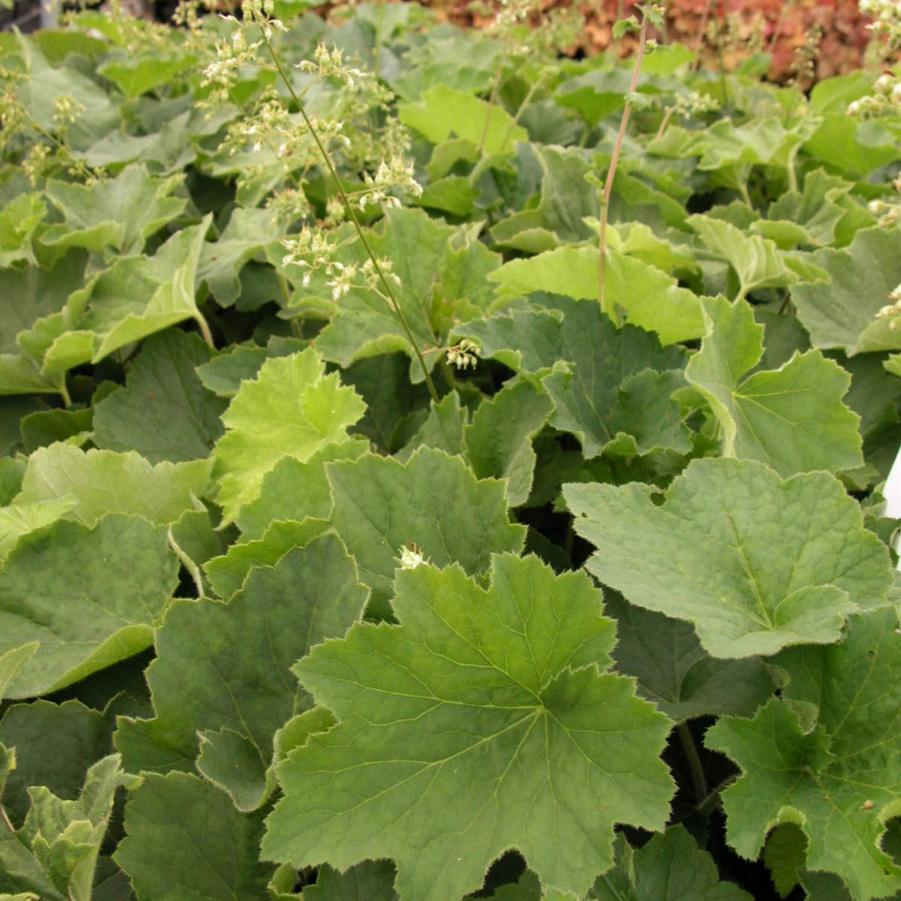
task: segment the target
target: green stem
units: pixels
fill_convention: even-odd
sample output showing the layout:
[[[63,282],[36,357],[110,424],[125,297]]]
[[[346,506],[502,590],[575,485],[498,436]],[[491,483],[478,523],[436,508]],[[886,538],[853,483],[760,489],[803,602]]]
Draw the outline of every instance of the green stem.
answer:
[[[202,579],[199,568],[186,552],[180,546],[175,539],[171,526],[168,531],[168,542],[176,556],[188,572],[194,583],[197,593],[198,599],[204,599],[205,593]]]
[[[737,777],[731,776],[725,780],[705,797],[700,802],[695,808],[701,815],[706,816],[709,814],[721,804],[721,793],[730,785],[735,781]]]
[[[753,209],[753,205],[748,189],[746,182],[740,181],[738,185],[738,189],[744,202],[751,208]]]
[[[276,53],[264,28],[263,40],[280,76],[299,111],[315,143],[335,186],[349,219],[352,223],[390,302],[393,311],[401,326],[422,370],[427,387],[433,400],[438,403],[439,396],[424,359],[404,314],[382,269],[371,247],[354,209],[342,185],[330,156],[316,130],[283,67],[280,59]]]
[[[505,147],[510,137],[514,127],[518,124],[520,118],[537,90],[542,83],[545,77],[545,73],[542,73],[534,84],[530,88],[526,95],[523,99],[505,133],[500,147]]]
[[[631,102],[626,101],[604,184],[603,193],[600,201],[598,250],[599,254],[598,272],[599,280],[598,297],[601,308],[617,321],[612,310],[608,311],[606,305],[606,255],[608,212],[613,185],[621,151],[631,114]],[[639,36],[639,41],[628,92],[630,94],[634,93],[637,87],[644,54],[649,24],[647,16],[643,16]]]
[[[702,763],[696,745],[686,722],[681,722],[677,727],[677,733],[684,753],[688,763],[693,790],[697,803],[702,804],[708,795]]]

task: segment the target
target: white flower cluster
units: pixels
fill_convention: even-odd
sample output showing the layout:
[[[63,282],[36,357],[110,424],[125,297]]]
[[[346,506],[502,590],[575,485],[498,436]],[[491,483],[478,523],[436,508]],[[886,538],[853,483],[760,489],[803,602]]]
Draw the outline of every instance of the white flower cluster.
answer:
[[[869,118],[893,114],[901,113],[901,78],[887,73],[880,76],[873,85],[873,94],[862,97],[850,103],[847,109],[848,115]]]
[[[465,338],[448,349],[446,355],[447,362],[459,369],[475,368],[477,364],[480,351],[480,346],[470,339]]]
[[[353,289],[368,289],[385,298],[382,287],[385,281],[399,287],[402,283],[393,270],[392,260],[380,257],[376,263],[370,258],[361,263],[344,263],[334,259],[335,252],[349,242],[335,243],[324,230],[304,226],[299,234],[281,242],[287,253],[282,259],[282,266],[295,266],[305,271],[301,283],[304,288],[309,286],[315,273],[320,272],[324,274],[333,300],[338,301]]]
[[[429,563],[428,558],[423,554],[421,548],[413,542],[401,548],[400,558],[396,558],[402,569],[414,569],[421,565]]]
[[[363,70],[347,66],[344,62],[342,50],[334,46],[330,51],[321,41],[314,52],[314,59],[300,62],[295,67],[304,72],[325,78],[334,77],[349,87],[353,87],[372,78],[371,74]]]
[[[901,0],[860,0],[859,9],[873,20],[868,26],[873,36],[868,50],[871,60],[876,61],[890,62],[901,46]]]
[[[54,126],[57,131],[63,131],[67,129],[69,125],[73,124],[81,114],[85,112],[85,106],[69,95],[60,95],[56,100],[54,104],[53,121]]]
[[[897,317],[901,316],[901,283],[889,294],[889,299],[892,303],[881,308],[876,315],[876,319],[891,319],[889,327],[892,331],[896,331],[901,320]]]
[[[709,112],[714,112],[720,109],[720,104],[713,96],[694,90],[689,93],[677,95],[673,108],[675,115],[686,118]]]
[[[212,88],[210,97],[206,101],[206,105],[214,105],[228,102],[230,88],[235,81],[240,69],[255,62],[257,50],[261,45],[262,41],[248,43],[244,29],[236,28],[228,39],[217,42],[215,50],[215,59],[204,68],[201,86]]]
[[[369,205],[384,205],[390,207],[401,207],[401,201],[396,194],[410,194],[418,198],[422,193],[422,188],[415,179],[413,163],[397,156],[380,162],[374,175],[364,173],[365,188],[355,195],[358,206],[362,209]]]

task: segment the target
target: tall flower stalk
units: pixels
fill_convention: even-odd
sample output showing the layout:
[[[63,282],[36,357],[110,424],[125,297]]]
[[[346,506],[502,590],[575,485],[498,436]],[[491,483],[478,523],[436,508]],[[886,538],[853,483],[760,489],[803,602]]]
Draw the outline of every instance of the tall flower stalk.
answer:
[[[634,104],[642,64],[648,43],[648,32],[651,25],[662,23],[663,7],[656,4],[646,4],[640,7],[641,15],[640,25],[633,18],[617,23],[619,34],[638,28],[638,44],[625,104],[600,198],[598,250],[599,254],[598,273],[599,279],[598,296],[601,307],[616,321],[616,311],[608,308],[606,297],[606,260],[608,213],[614,182],[622,147]]]
[[[335,186],[336,191],[348,219],[352,224],[368,258],[374,274],[381,287],[380,293],[388,302],[421,368],[426,386],[433,401],[437,402],[440,398],[424,358],[382,263],[375,254],[357,215],[355,208],[342,185],[332,158],[307,110],[303,101],[296,91],[272,40],[274,30],[284,27],[274,19],[270,18],[268,9],[257,0],[244,4],[244,15],[260,27],[264,46],[300,115]]]

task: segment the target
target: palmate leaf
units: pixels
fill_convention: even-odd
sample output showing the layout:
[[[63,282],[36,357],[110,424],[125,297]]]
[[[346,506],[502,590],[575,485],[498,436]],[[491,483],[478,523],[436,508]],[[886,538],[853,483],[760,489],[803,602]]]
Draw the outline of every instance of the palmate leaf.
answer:
[[[516,142],[528,140],[528,134],[501,106],[484,101],[473,94],[442,85],[438,85],[425,91],[419,101],[399,105],[398,114],[401,122],[416,130],[434,144],[440,143],[452,135],[462,138],[482,147],[488,155],[510,152],[514,149]]]
[[[752,307],[742,300],[732,304],[720,297],[703,301],[708,330],[700,349],[689,362],[684,377],[706,397],[723,431],[723,454],[767,463],[782,475],[821,469],[833,472],[853,469],[863,464],[858,417],[841,402],[850,385],[850,376],[835,362],[825,359],[819,351],[797,353],[777,370],[761,371],[748,375],[762,357],[764,327],[755,322]]]
[[[549,424],[578,437],[586,458],[598,456],[614,443],[625,453],[646,453],[658,446],[687,451],[688,445],[679,405],[670,398],[674,391],[685,384],[679,371],[684,364],[684,352],[677,348],[662,348],[655,336],[628,324],[618,329],[601,311],[596,301],[536,295],[533,307],[517,307],[498,316],[465,324],[457,332],[479,341],[482,355],[494,357],[517,370],[541,376],[542,386],[555,405]]]
[[[798,278],[786,265],[775,243],[760,236],[746,234],[727,221],[699,215],[688,218],[688,223],[698,234],[704,244],[712,254],[728,262],[737,275],[739,286],[739,296],[743,298],[752,291],[766,287],[784,287],[795,282]]]
[[[717,660],[704,652],[692,627],[687,623],[629,604],[613,593],[608,593],[605,603],[607,612],[617,620],[618,642],[613,655],[619,672],[636,677],[638,692],[674,720],[681,721],[702,716],[717,716],[725,713],[749,717],[774,692],[774,684],[763,660],[757,657],[734,660]]]
[[[592,901],[684,901],[751,901],[751,896],[733,884],[720,880],[715,863],[708,853],[698,848],[690,833],[683,826],[675,825],[667,829],[665,833],[656,835],[638,850],[632,850],[621,835],[616,869],[598,879],[588,897]]]
[[[152,644],[154,626],[177,583],[177,561],[167,545],[166,530],[138,517],[110,515],[90,529],[78,523],[62,520],[21,538],[9,556],[0,575],[0,653],[29,642],[41,642],[37,651],[14,678],[7,692],[9,698],[26,698],[55,691],[139,652]]]
[[[9,774],[3,798],[5,811],[15,825],[23,823],[29,807],[28,787],[38,785],[45,786],[61,798],[76,798],[90,765],[112,751],[111,736],[112,717],[72,699],[58,704],[43,699],[29,703],[9,704],[0,721],[0,744],[19,750],[16,769]],[[45,741],[48,735],[54,737],[52,742]]]
[[[0,210],[0,268],[8,267],[17,262],[25,261],[33,265],[36,264],[32,246],[34,232],[46,214],[47,210],[40,194],[23,194],[16,197]]]
[[[36,504],[61,504],[60,514],[92,527],[107,514],[119,513],[142,517],[157,525],[174,523],[185,511],[195,508],[209,481],[210,463],[204,459],[176,464],[165,462],[152,466],[136,452],[120,453],[104,450],[85,451],[67,444],[57,443],[36,451],[29,457],[19,494],[13,499],[13,508],[30,508],[32,515],[37,515]]]
[[[37,321],[29,331],[19,335],[18,342],[35,360],[40,360],[42,374],[53,375],[87,362],[97,362],[119,348],[189,319],[195,319],[205,331],[208,327],[195,302],[195,276],[203,239],[211,220],[209,216],[198,225],[181,230],[166,241],[153,256],[121,256],[109,267],[91,278],[84,287],[70,295],[62,311]]]
[[[325,375],[325,363],[313,348],[286,357],[267,359],[254,379],[243,382],[222,418],[227,433],[218,441],[214,451],[214,477],[218,482],[217,499],[222,506],[225,523],[234,520],[241,508],[259,496],[264,476],[283,458],[292,457],[304,463],[328,445],[346,440],[347,429],[360,419],[366,409],[364,403],[352,388],[343,386],[337,373]]]
[[[467,456],[477,477],[507,479],[506,496],[511,508],[527,501],[531,489],[536,456],[532,446],[532,439],[544,425],[552,409],[552,401],[530,382],[520,381],[505,386],[497,394],[481,403],[464,431]]]
[[[888,295],[901,283],[901,228],[889,229],[874,228],[858,231],[849,247],[841,250],[825,248],[816,252],[810,259],[829,273],[831,281],[825,284],[797,285],[791,290],[791,297],[801,322],[810,334],[813,346],[819,348],[840,348],[850,355],[858,353],[900,349],[901,336],[890,328],[891,319],[876,319],[876,312],[890,303]]]
[[[488,568],[492,553],[522,550],[526,528],[509,522],[503,483],[493,479],[478,480],[462,460],[435,449],[425,448],[416,451],[405,465],[386,457],[368,454],[353,461],[325,464],[334,502],[332,524],[359,566],[361,581],[372,589],[371,613],[387,617],[394,575],[405,547],[417,546],[424,557],[439,567],[457,562],[469,574],[482,573]]]
[[[897,617],[892,609],[853,616],[845,640],[832,647],[793,649],[776,659],[790,679],[782,700],[773,700],[751,720],[724,717],[705,735],[706,746],[729,755],[740,767],[743,775],[722,794],[729,842],[743,857],[757,857],[768,831],[780,823],[794,823],[808,838],[807,869],[839,874],[856,900],[895,897],[901,890],[901,866],[879,845],[888,820],[901,811],[901,792],[898,781],[901,746],[897,712],[901,709],[901,654],[896,633]]]
[[[859,505],[846,495],[839,481],[825,472],[797,475],[784,481],[763,464],[722,459],[694,460],[671,485],[661,506],[653,503],[651,486],[635,483],[617,487],[605,484],[571,484],[564,486],[564,497],[575,518],[575,530],[598,548],[585,566],[603,582],[617,588],[632,603],[693,623],[703,647],[714,657],[737,658],[771,654],[789,645],[836,642],[848,614],[882,606],[893,578],[887,549],[875,535],[865,530]]]
[[[162,178],[150,176],[143,164],[127,166],[113,178],[89,186],[49,179],[45,190],[48,198],[63,216],[63,222],[51,225],[41,236],[41,243],[55,248],[82,247],[97,253],[111,247],[123,254],[141,253],[146,239],[184,211],[187,203],[185,199],[171,196],[184,180],[181,175]]]
[[[116,790],[122,786],[134,786],[138,778],[122,773],[119,755],[110,755],[97,761],[87,771],[81,793],[73,800],[61,799],[43,785],[30,788],[31,807],[21,829],[12,834],[8,829],[8,821],[0,817],[0,891],[37,890],[45,901],[91,901],[93,880],[99,853],[113,809]],[[0,745],[0,756],[8,752]]]
[[[273,566],[254,569],[242,589],[225,604],[210,600],[174,602],[156,636],[157,658],[146,671],[157,718],[144,728],[168,735],[168,742],[184,757],[196,757],[198,734],[204,746],[198,768],[228,793],[241,810],[254,810],[266,797],[272,783],[267,774],[273,755],[273,736],[287,719],[311,706],[307,695],[288,674],[289,667],[323,639],[340,636],[360,618],[369,593],[358,583],[355,568],[340,542],[331,534],[287,554]]]
[[[219,419],[227,404],[204,387],[194,369],[210,360],[211,352],[198,336],[171,329],[147,339],[127,375],[126,386],[107,395],[95,405],[93,420],[93,441],[97,447],[120,451],[134,450],[154,464],[164,461],[179,462],[207,457],[224,429]]]
[[[556,575],[536,559],[504,555],[494,559],[489,587],[483,590],[456,565],[443,570],[425,565],[398,574],[394,604],[401,626],[357,624],[344,639],[323,644],[293,668],[304,685],[341,720],[330,732],[314,735],[277,769],[285,796],[268,820],[262,856],[300,866],[327,861],[341,869],[366,858],[393,857],[398,868],[397,889],[403,901],[450,901],[478,888],[491,861],[512,846],[521,852],[546,888],[584,896],[597,873],[612,865],[613,824],[620,821],[660,830],[667,817],[672,783],[659,757],[670,721],[634,694],[631,680],[605,672],[614,640],[613,624],[601,615],[601,597],[584,574]]]
[[[606,297],[607,311],[613,313],[622,308],[629,323],[657,334],[664,345],[700,337],[704,328],[700,298],[688,290],[677,286],[675,279],[656,267],[608,248],[606,279]],[[512,260],[487,276],[498,285],[501,298],[514,298],[540,291],[562,295],[575,299],[596,299],[598,295],[598,263],[597,248],[589,246],[564,246],[528,259]]]
[[[188,773],[172,773],[165,776],[147,772],[138,788],[132,792],[125,809],[125,835],[113,858],[129,877],[143,901],[234,901],[264,898],[272,867],[259,862],[259,843],[262,827],[260,815],[245,816],[238,812],[227,795],[208,782]],[[173,817],[173,810],[179,811],[178,817]]]

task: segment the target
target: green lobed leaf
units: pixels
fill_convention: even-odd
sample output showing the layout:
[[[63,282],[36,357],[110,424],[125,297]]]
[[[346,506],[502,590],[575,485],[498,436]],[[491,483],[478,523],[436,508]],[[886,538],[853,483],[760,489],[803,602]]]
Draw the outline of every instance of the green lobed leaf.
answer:
[[[141,784],[131,795],[125,808],[125,836],[113,857],[131,879],[143,901],[233,901],[266,897],[266,887],[272,868],[258,861],[258,845],[262,829],[260,815],[244,816],[236,810],[228,796],[213,785],[191,774],[173,773],[163,776],[149,772],[143,776]],[[175,820],[171,812],[178,809],[180,816]]]
[[[369,593],[358,583],[355,567],[339,541],[329,534],[287,554],[272,566],[253,569],[240,591],[225,604],[208,599],[173,602],[155,638],[157,658],[147,669],[147,681],[151,690],[158,728],[166,733],[168,742],[186,756],[195,756],[198,734],[205,744],[198,768],[231,796],[240,810],[256,810],[272,789],[266,774],[272,760],[274,732],[292,715],[311,707],[308,697],[289,675],[289,667],[321,641],[342,635],[361,615]]]
[[[854,616],[843,642],[826,648],[793,649],[778,659],[790,677],[785,700],[773,700],[751,720],[724,717],[707,732],[706,746],[727,754],[740,766],[742,774],[722,795],[729,843],[743,856],[756,857],[768,831],[779,823],[792,823],[801,828],[809,843],[806,858],[808,869],[839,874],[855,899],[887,898],[901,891],[901,868],[879,844],[889,818],[899,814],[898,762],[901,751],[897,726],[901,679],[901,656],[895,631],[897,619],[892,609]],[[814,712],[813,722],[807,724],[792,705],[801,702]]]
[[[751,896],[732,883],[721,881],[715,864],[710,854],[698,848],[690,833],[682,825],[673,825],[662,834],[655,834],[648,843],[624,857],[616,871],[600,877],[589,894],[589,899],[600,901],[643,901],[648,898],[657,901],[682,901],[689,898],[693,901],[750,901]]]
[[[29,642],[39,641],[40,647],[11,682],[6,694],[13,699],[45,694],[64,687],[147,648],[153,642],[153,628],[176,585],[176,562],[168,547],[165,530],[141,518],[109,514],[91,528],[64,519],[19,539],[0,575],[0,653]]]
[[[262,855],[299,866],[327,861],[342,869],[367,857],[393,857],[398,869],[397,888],[400,899],[450,898],[479,888],[489,862],[512,846],[521,852],[547,889],[584,895],[598,872],[612,865],[613,823],[626,822],[657,829],[666,821],[672,785],[658,755],[669,725],[665,717],[634,696],[631,681],[605,672],[614,638],[612,624],[601,616],[601,597],[582,573],[555,575],[535,558],[495,557],[488,589],[482,589],[456,565],[443,570],[423,565],[398,575],[394,604],[401,626],[357,624],[344,640],[327,642],[294,667],[303,685],[338,715],[339,724],[292,753],[277,771],[285,796],[268,820]],[[549,823],[558,840],[546,842]]]
[[[361,581],[372,589],[372,613],[387,616],[394,575],[405,548],[416,547],[430,561],[439,567],[456,563],[471,575],[487,570],[493,552],[518,551],[524,546],[525,527],[509,523],[503,483],[492,479],[478,480],[461,459],[452,457],[437,449],[421,448],[404,465],[390,458],[367,454],[352,462],[331,462],[325,466],[334,502],[332,524],[358,565]]]
[[[93,421],[93,440],[97,447],[118,451],[134,450],[154,464],[164,461],[178,462],[207,457],[224,429],[219,420],[227,404],[204,388],[194,370],[211,359],[210,351],[197,336],[174,330],[167,330],[146,340],[128,373],[125,386],[104,397],[95,407]]]
[[[176,463],[163,462],[154,466],[135,452],[119,453],[107,450],[82,450],[67,444],[58,443],[36,451],[29,457],[19,494],[13,499],[14,508],[46,504],[67,505],[63,515],[92,527],[108,514],[117,513],[140,516],[158,525],[173,523],[186,511],[195,508],[209,481],[210,463],[205,460]]]
[[[45,190],[47,197],[63,216],[63,222],[52,225],[42,233],[40,240],[43,244],[56,248],[81,247],[98,253],[109,247],[125,254],[141,253],[147,239],[183,212],[187,204],[185,199],[171,196],[182,183],[181,175],[162,178],[151,176],[143,164],[127,166],[113,178],[88,186],[49,179]]]
[[[592,574],[623,593],[629,602],[693,623],[703,647],[714,657],[739,658],[771,654],[789,645],[836,642],[849,614],[882,606],[893,578],[886,547],[864,527],[861,510],[832,475],[818,471],[784,480],[763,464],[723,459],[693,460],[667,491],[662,505],[655,505],[650,485],[565,484],[564,499],[575,517],[575,530],[598,548],[586,565]]]
[[[218,483],[217,495],[226,523],[234,520],[242,507],[259,497],[264,476],[283,458],[292,457],[303,463],[328,445],[345,440],[347,429],[360,419],[366,407],[353,388],[342,386],[337,372],[326,376],[323,360],[314,349],[309,348],[288,357],[269,359],[264,363],[255,379],[244,381],[222,417],[226,432],[214,449],[214,478]]]
[[[705,299],[704,308],[708,329],[700,350],[692,357],[685,371],[686,379],[701,392],[710,404],[723,432],[723,454],[767,463],[782,475],[821,469],[834,472],[862,466],[862,441],[858,432],[859,418],[841,402],[850,385],[850,376],[833,361],[825,359],[818,350],[795,354],[777,370],[751,372],[763,355],[763,326],[755,323],[752,308],[743,299],[733,304],[721,298]]]

